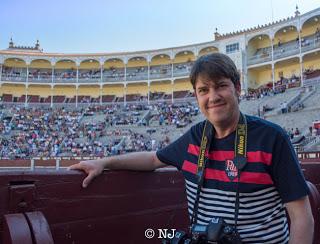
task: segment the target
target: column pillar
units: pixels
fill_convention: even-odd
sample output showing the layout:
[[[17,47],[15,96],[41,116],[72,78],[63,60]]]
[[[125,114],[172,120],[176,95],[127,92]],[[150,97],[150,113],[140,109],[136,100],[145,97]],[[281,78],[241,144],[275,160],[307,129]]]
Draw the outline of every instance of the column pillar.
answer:
[[[304,82],[303,67],[303,61],[301,56],[301,54],[299,58],[300,68],[300,84],[301,82],[300,86],[303,87],[304,86]]]
[[[124,83],[124,106],[126,106],[126,101],[127,87],[127,83]]]
[[[173,77],[174,67],[173,60],[174,62],[173,57],[171,57],[171,62],[172,60],[171,65],[171,80],[172,92],[172,96],[171,101],[173,105],[174,102],[174,82]]]
[[[79,65],[81,64],[77,63],[76,64],[76,109],[78,106],[78,91],[79,77]]]
[[[100,105],[102,105],[102,94],[103,84],[100,84]]]
[[[55,85],[51,84],[51,99],[50,106],[52,109],[53,105],[53,90],[54,86]]]
[[[51,62],[52,68],[51,83],[51,99],[50,106],[52,109],[53,105],[53,91],[54,83],[55,75],[54,77],[55,67],[55,63]]]
[[[275,75],[274,64],[272,61],[272,77],[273,91],[275,88]]]
[[[78,85],[79,79],[79,67],[77,64],[76,69],[76,82]]]
[[[148,88],[147,100],[148,106],[150,103],[150,83],[149,80],[147,84]]]
[[[126,106],[126,102],[127,86],[127,62],[128,62],[127,58],[125,58],[124,63],[124,106]]]
[[[274,65],[274,37],[272,37],[271,40],[271,54],[272,70],[272,77],[273,91],[275,88],[275,80]]]
[[[51,82],[54,83],[54,72],[55,70],[53,65],[52,67],[52,73],[51,78]]]
[[[174,102],[174,81],[172,78],[171,82],[172,90],[172,98],[171,101],[173,105]]]
[[[245,92],[245,94],[248,94],[248,71],[246,67],[243,72],[243,89]]]
[[[301,35],[301,29],[298,30],[299,44],[299,55],[300,71],[300,86],[303,87],[304,83],[303,68],[302,52],[302,48]],[[301,28],[300,25],[300,16],[299,19],[299,28]]]
[[[25,107],[26,107],[28,106],[27,102],[28,96],[28,88],[29,84],[28,86],[29,78],[29,64],[27,64],[26,79],[25,94]]]
[[[78,84],[76,84],[76,109],[78,106]]]
[[[171,67],[171,77],[173,80],[173,73],[174,69],[173,60],[172,58]]]
[[[103,63],[101,64],[100,62],[100,105],[102,105],[102,95],[103,81]]]

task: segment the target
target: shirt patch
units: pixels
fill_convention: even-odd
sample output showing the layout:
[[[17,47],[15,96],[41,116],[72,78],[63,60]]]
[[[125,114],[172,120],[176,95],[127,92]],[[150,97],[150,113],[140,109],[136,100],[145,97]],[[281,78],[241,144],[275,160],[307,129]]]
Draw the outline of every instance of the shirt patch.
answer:
[[[226,160],[225,161],[225,170],[226,174],[230,180],[231,181],[232,181],[236,178],[238,177],[238,171],[236,166],[233,161],[233,160],[228,159]]]

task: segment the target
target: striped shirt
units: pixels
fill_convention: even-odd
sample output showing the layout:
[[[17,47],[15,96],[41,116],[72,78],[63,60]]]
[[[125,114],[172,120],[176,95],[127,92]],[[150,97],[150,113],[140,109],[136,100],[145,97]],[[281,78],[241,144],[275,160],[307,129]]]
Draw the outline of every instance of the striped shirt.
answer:
[[[240,175],[240,182],[238,183],[237,171],[233,163],[234,153],[235,132],[222,139],[214,139],[210,146],[210,150],[206,154],[208,160],[205,171],[205,180],[200,194],[197,218],[197,223],[206,225],[214,216],[221,217],[229,224],[234,224],[234,218],[236,194],[237,187],[239,187],[240,199],[237,228],[243,242],[248,243],[287,243],[289,239],[289,232],[284,203],[296,200],[308,194],[308,188],[303,176],[294,151],[287,135],[279,126],[252,116],[246,116],[248,125],[247,140],[247,163]],[[204,121],[192,127],[185,135],[167,147],[157,152],[158,158],[163,162],[174,166],[181,170],[185,178],[189,213],[192,217],[197,188],[197,163]]]

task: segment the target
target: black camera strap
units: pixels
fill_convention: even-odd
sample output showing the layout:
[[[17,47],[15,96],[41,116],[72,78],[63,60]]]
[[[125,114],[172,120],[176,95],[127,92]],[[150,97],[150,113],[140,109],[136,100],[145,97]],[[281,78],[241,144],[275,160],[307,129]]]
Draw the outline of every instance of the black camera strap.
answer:
[[[247,123],[246,118],[240,111],[240,116],[236,131],[235,141],[234,145],[234,149],[235,155],[234,162],[237,168],[237,184],[236,191],[235,214],[235,227],[237,227],[237,223],[239,211],[239,190],[240,174],[247,162],[246,154],[247,146]],[[199,155],[198,158],[197,177],[198,175],[198,184],[191,223],[190,229],[191,231],[192,226],[197,223],[197,217],[199,201],[200,194],[201,190],[204,180],[204,175],[207,159],[205,153],[209,151],[212,139],[214,138],[215,132],[214,128],[211,123],[206,120],[202,136]]]
[[[211,123],[206,120],[202,135],[200,150],[198,158],[198,164],[197,162],[198,167],[197,170],[198,184],[194,206],[192,218],[191,220],[190,231],[191,232],[192,225],[197,223],[198,203],[201,189],[203,184],[204,178],[204,170],[206,165],[207,159],[206,155],[205,157],[205,151],[209,152],[209,148],[211,143],[212,138],[214,137],[214,133],[215,131]]]
[[[237,228],[237,224],[239,211],[240,199],[239,193],[240,177],[241,172],[245,166],[247,162],[247,123],[246,118],[241,112],[240,114],[239,123],[238,123],[236,132],[235,141],[235,150],[234,148],[235,155],[234,162],[237,168],[237,181],[235,209],[235,225],[234,223],[235,228]]]

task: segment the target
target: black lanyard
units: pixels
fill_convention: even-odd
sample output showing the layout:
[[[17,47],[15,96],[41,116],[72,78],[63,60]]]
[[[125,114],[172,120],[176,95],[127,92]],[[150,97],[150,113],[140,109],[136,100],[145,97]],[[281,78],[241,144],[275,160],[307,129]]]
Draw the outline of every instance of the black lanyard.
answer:
[[[236,191],[235,214],[235,227],[237,226],[237,222],[239,210],[239,190],[240,174],[242,170],[246,164],[247,160],[246,156],[247,144],[247,124],[246,117],[240,112],[240,116],[236,131],[235,139],[234,148],[235,155],[234,162],[237,168],[237,186]],[[211,123],[206,120],[202,136],[199,155],[198,158],[198,165],[197,170],[198,184],[195,202],[194,205],[190,229],[197,221],[197,217],[199,201],[200,193],[204,180],[204,175],[207,159],[205,154],[207,150],[208,154],[212,138],[213,140],[215,133],[214,128]]]

